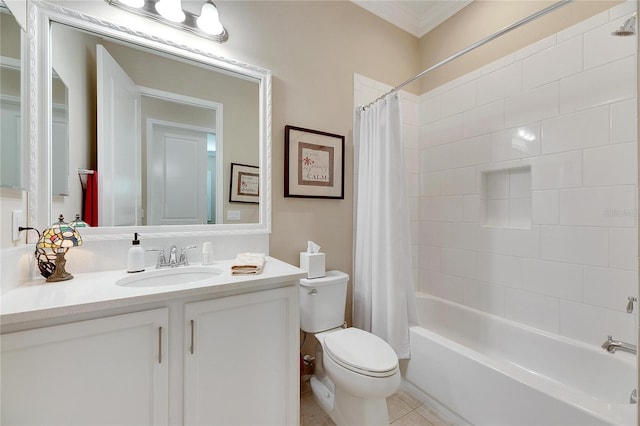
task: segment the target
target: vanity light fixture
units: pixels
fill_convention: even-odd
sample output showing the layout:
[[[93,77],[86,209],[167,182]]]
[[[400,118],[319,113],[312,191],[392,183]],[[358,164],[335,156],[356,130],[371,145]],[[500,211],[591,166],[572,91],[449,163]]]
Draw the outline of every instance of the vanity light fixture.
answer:
[[[65,255],[69,248],[82,245],[82,239],[77,229],[64,221],[64,217],[61,214],[58,221],[43,231],[36,246],[36,258],[41,274],[46,278],[46,282],[55,282],[69,280],[74,277],[64,269],[66,262]]]
[[[229,36],[228,33],[220,21],[217,8],[211,0],[206,0],[202,8],[199,16],[181,8],[181,0],[104,0],[109,4],[132,13],[152,19],[178,29],[181,29],[205,38],[221,43],[227,42]]]

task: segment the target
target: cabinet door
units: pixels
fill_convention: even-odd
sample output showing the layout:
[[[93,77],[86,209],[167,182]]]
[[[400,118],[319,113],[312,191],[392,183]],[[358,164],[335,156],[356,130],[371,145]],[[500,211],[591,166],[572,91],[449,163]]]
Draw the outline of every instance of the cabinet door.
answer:
[[[168,382],[167,337],[168,309],[146,311],[1,335],[1,390],[2,424],[77,425],[160,425],[168,423]]]
[[[185,331],[185,425],[297,425],[299,409],[299,317],[297,299],[297,288],[294,286],[190,304],[185,305],[186,326]]]

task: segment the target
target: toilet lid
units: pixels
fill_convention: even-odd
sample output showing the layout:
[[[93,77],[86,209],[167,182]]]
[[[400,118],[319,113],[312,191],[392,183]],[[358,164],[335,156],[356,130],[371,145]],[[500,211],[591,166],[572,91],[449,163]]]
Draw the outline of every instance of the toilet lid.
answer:
[[[368,332],[355,328],[349,328],[331,333],[325,336],[324,340],[324,344],[326,352],[335,362],[352,371],[371,376],[382,377],[394,374],[398,366],[398,359],[394,350],[382,339]]]

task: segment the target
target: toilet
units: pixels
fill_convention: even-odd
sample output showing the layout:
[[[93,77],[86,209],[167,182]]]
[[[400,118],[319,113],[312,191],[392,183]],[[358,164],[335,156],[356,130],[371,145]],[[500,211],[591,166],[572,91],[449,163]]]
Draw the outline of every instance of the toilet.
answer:
[[[400,385],[401,378],[397,355],[388,343],[371,333],[355,328],[344,328],[344,316],[349,275],[339,271],[328,271],[324,278],[300,279],[300,327],[302,331],[314,334],[319,343],[316,347],[315,362],[315,373],[310,380],[312,391],[319,404],[338,426],[360,425],[364,426],[389,425],[386,398],[396,392]]]

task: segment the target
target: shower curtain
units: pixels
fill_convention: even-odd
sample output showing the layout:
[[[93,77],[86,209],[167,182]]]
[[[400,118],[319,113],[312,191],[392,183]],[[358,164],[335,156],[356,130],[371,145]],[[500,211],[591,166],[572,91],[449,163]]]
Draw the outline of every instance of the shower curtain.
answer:
[[[393,93],[378,101],[363,111],[359,107],[356,113],[354,128],[355,174],[354,274],[353,287],[353,320],[354,326],[371,332],[387,341],[396,352],[399,358],[410,358],[409,323],[417,323],[412,273],[411,241],[402,134],[401,106],[398,93]]]

